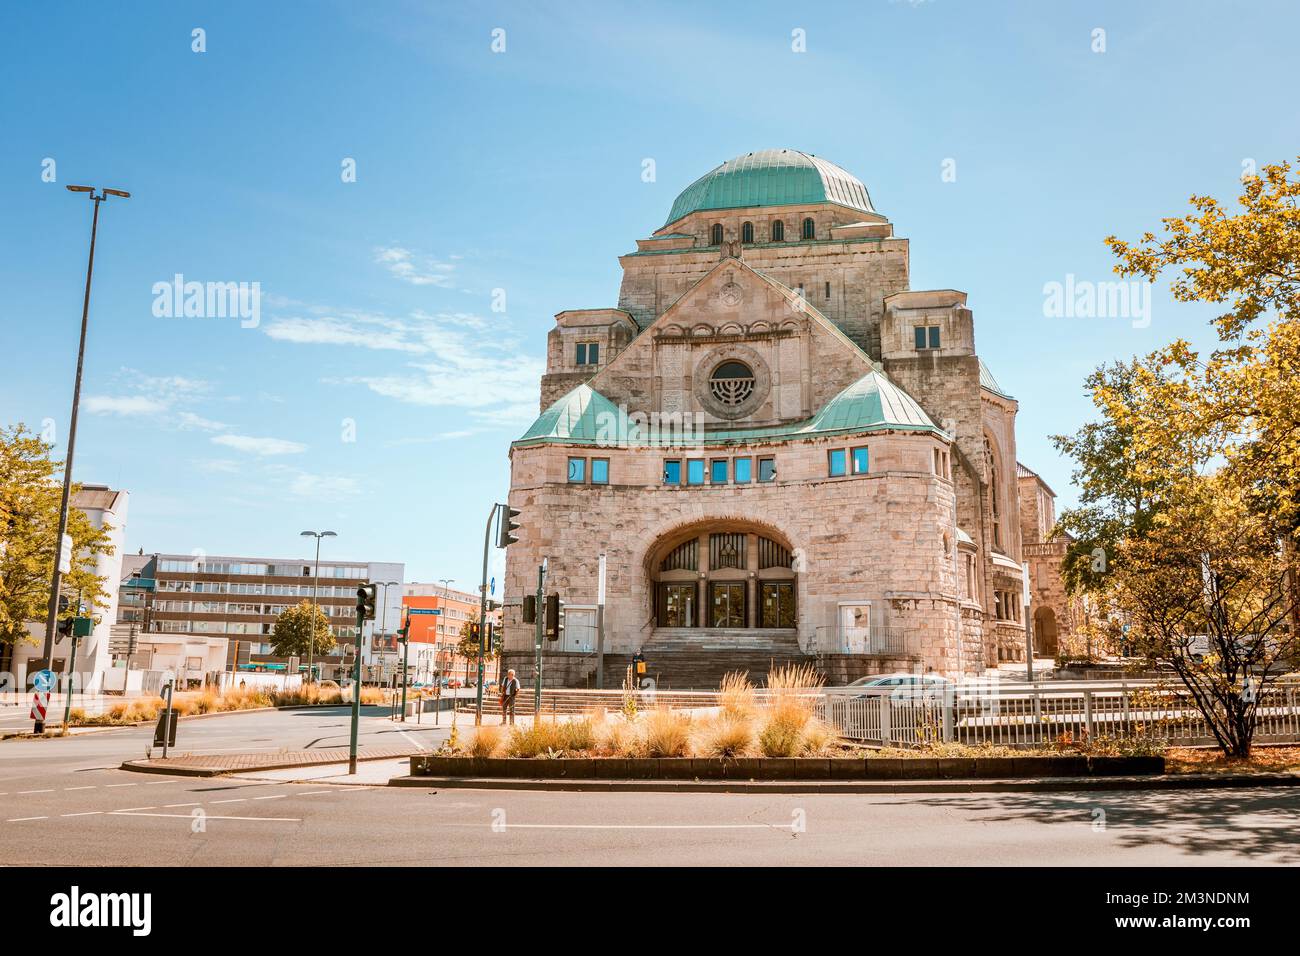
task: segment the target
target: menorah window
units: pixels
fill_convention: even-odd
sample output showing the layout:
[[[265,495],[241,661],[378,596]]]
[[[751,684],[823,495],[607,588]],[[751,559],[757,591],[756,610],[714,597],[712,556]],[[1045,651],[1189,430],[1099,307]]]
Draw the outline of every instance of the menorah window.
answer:
[[[754,393],[755,381],[754,374],[748,366],[738,361],[726,361],[717,366],[710,377],[710,386],[713,397],[722,404],[729,407],[736,407],[745,402]]]

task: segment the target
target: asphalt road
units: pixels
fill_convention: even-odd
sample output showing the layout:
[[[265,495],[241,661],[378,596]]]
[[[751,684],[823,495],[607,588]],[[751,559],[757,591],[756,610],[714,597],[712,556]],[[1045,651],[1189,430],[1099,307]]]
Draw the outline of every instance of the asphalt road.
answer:
[[[55,740],[0,742],[0,865],[175,865],[649,865],[844,864],[867,865],[1165,865],[1300,864],[1300,803],[1294,790],[1228,790],[1062,794],[911,795],[599,794],[377,788],[156,776],[116,770],[123,759],[142,755],[148,734],[140,728]],[[340,746],[349,732],[345,709],[223,716],[181,724],[180,751]],[[363,721],[362,744],[392,744],[409,737],[431,744],[440,733],[432,727],[393,727],[375,708]]]

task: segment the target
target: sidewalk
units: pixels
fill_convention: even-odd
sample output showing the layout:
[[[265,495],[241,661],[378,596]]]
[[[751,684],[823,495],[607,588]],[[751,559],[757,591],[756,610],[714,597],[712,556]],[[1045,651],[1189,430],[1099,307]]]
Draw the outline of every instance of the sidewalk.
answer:
[[[213,754],[184,754],[162,758],[126,761],[121,765],[122,769],[140,772],[202,777],[266,770],[347,764],[350,755],[347,747],[293,751]],[[426,752],[423,748],[407,745],[384,747],[365,747],[358,750],[358,761],[389,760]]]

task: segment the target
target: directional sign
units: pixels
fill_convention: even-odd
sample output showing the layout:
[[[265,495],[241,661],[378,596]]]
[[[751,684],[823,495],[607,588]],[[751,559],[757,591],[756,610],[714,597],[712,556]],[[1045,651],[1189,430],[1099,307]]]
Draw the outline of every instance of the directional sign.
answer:
[[[32,682],[35,691],[46,693],[50,692],[53,688],[55,681],[55,675],[50,669],[43,669],[32,675]]]
[[[413,608],[408,608],[408,615],[441,615],[441,609]]]
[[[490,578],[489,590],[489,594],[494,596],[495,588],[495,577]]]

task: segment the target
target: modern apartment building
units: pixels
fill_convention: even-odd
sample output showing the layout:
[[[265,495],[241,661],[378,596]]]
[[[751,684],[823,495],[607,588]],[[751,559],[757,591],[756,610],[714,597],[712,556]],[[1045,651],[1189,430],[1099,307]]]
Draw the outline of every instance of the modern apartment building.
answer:
[[[365,582],[401,582],[405,565],[391,562],[321,561],[318,567],[313,558],[265,558],[203,555],[155,554],[152,571],[156,584],[150,597],[136,596],[133,604],[123,605],[122,623],[135,623],[148,632],[225,636],[230,643],[232,657],[238,641],[241,662],[250,654],[269,654],[271,636],[277,616],[286,609],[313,598],[328,617],[335,639],[341,643],[356,639],[356,589]],[[391,629],[400,614],[402,588],[398,586],[379,589]]]

